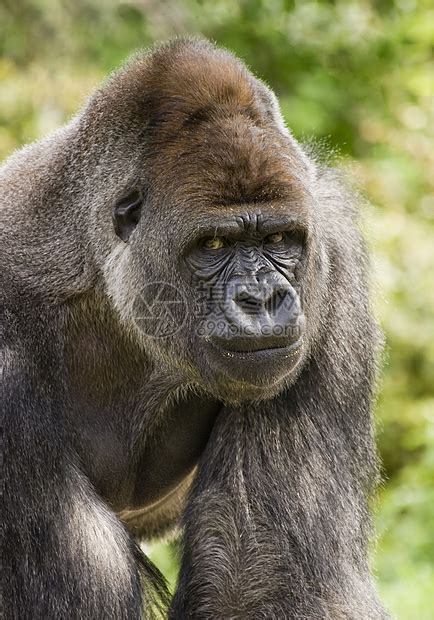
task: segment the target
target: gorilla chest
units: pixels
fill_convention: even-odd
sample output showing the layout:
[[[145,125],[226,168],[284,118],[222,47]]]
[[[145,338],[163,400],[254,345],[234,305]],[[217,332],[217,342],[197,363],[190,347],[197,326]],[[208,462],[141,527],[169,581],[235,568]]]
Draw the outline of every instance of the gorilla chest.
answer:
[[[141,402],[134,405],[108,408],[82,403],[74,413],[76,446],[86,473],[100,495],[117,511],[146,508],[159,502],[172,493],[193,470],[208,440],[215,419],[220,408],[218,401],[191,396],[165,408],[158,415],[147,410],[147,402]]]
[[[69,404],[67,411],[67,423],[80,464],[100,496],[117,511],[141,509],[153,505],[171,493],[193,470],[205,446],[220,406],[217,401],[193,395],[183,398],[171,398],[170,394],[181,381],[157,373],[138,347],[124,337],[116,322],[109,314],[95,318],[92,307],[71,311],[72,319],[67,327],[65,352],[68,374],[67,397]]]

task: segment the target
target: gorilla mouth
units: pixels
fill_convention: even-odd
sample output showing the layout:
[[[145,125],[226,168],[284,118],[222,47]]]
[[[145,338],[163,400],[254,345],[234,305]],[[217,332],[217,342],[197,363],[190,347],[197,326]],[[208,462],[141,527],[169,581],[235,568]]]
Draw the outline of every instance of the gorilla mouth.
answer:
[[[225,394],[229,394],[237,400],[247,398],[246,391],[248,385],[253,391],[253,398],[268,391],[273,386],[278,385],[280,381],[292,374],[302,361],[304,344],[301,336],[297,341],[285,346],[277,346],[251,350],[228,350],[219,344],[209,340],[209,354],[208,359],[212,370],[223,382]],[[228,392],[227,380],[230,380],[232,387]],[[238,394],[237,390],[242,390]]]
[[[276,359],[294,358],[300,354],[303,344],[303,339],[301,338],[295,342],[289,345],[283,346],[268,347],[243,350],[228,349],[210,340],[209,342],[220,354],[226,358],[232,358],[241,361],[255,361],[266,360],[271,358]]]

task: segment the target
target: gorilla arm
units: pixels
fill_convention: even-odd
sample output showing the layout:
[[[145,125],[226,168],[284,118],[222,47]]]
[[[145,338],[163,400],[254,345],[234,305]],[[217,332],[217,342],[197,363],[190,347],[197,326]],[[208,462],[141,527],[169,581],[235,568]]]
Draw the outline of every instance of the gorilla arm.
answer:
[[[73,609],[76,617],[93,618],[106,614],[119,618],[140,618],[142,611],[141,567],[136,563],[144,561],[118,520],[95,494],[88,481],[81,475],[65,445],[61,416],[65,404],[61,388],[64,382],[56,348],[53,344],[56,330],[54,317],[43,316],[42,308],[36,321],[34,317],[31,326],[33,337],[26,334],[26,320],[19,320],[15,311],[15,326],[2,336],[2,358],[1,409],[8,428],[5,445],[4,492],[4,529],[3,552],[5,613],[7,617],[22,618],[35,614],[39,617],[50,618],[70,617]]]

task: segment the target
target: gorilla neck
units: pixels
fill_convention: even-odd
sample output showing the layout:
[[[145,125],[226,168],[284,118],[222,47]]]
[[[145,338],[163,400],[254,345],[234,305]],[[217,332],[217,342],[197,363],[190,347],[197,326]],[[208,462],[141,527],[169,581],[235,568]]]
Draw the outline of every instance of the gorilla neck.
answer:
[[[109,311],[95,313],[95,305],[87,301],[72,309],[67,322],[65,350],[69,385],[68,425],[73,443],[86,473],[100,494],[117,510],[144,508],[157,502],[169,494],[192,472],[206,444],[220,406],[218,401],[203,394],[194,393],[177,378],[171,377],[155,368],[143,352],[126,337]]]

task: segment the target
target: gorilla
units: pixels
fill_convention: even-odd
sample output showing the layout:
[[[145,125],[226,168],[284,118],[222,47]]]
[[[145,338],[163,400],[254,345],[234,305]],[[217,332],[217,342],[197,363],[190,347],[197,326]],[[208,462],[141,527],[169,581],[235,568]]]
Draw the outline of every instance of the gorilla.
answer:
[[[337,172],[299,145],[284,125],[275,95],[235,57],[203,40],[179,39],[137,56],[104,84],[65,127],[14,154],[1,169],[1,405],[5,430],[4,483],[4,611],[6,619],[126,619],[163,617],[213,619],[386,618],[369,571],[369,499],[378,478],[371,412],[381,338],[370,308],[367,257],[358,222],[358,198]],[[182,561],[177,589],[171,601],[163,577],[138,547],[140,541],[182,532]]]

